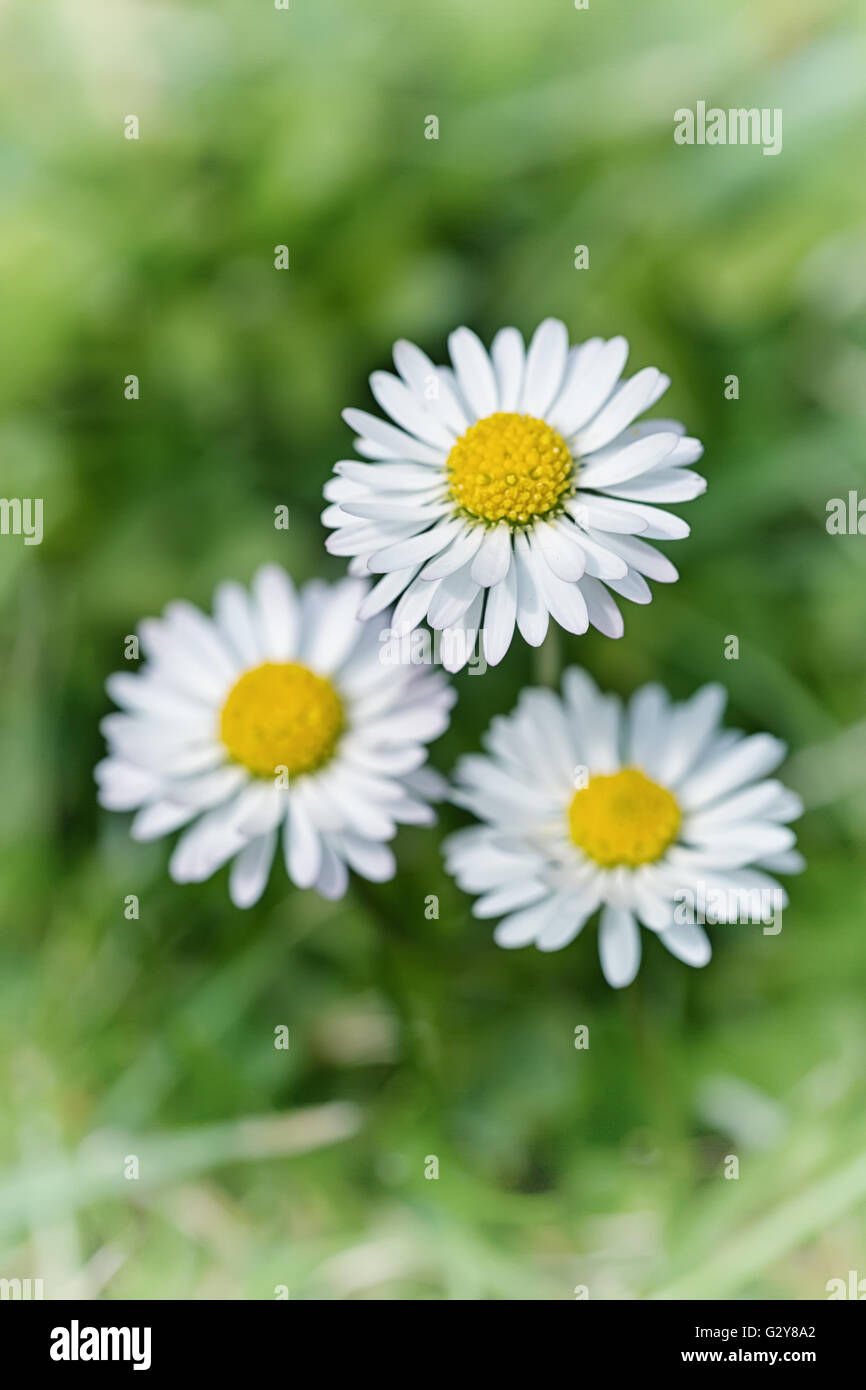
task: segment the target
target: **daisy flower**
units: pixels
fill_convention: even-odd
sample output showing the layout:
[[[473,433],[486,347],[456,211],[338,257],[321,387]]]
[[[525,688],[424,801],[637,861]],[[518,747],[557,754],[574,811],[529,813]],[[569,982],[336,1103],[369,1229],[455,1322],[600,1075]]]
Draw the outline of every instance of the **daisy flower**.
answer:
[[[350,868],[371,881],[391,879],[396,863],[388,844],[399,822],[429,824],[434,818],[427,801],[442,794],[443,782],[425,767],[426,745],[445,730],[455,696],[443,675],[419,666],[387,666],[380,661],[379,624],[362,623],[355,617],[366,585],[352,578],[332,586],[313,580],[299,594],[282,568],[267,565],[256,573],[250,591],[230,581],[216,589],[212,619],[187,602],[169,603],[162,618],[142,621],[139,640],[147,661],[140,673],[114,673],[107,682],[108,692],[123,712],[109,714],[101,724],[109,754],[96,768],[100,804],[113,811],[135,811],[132,838],[150,841],[186,826],[171,856],[170,875],[179,883],[204,881],[230,859],[229,894],[237,907],[257,902],[266,884],[280,833],[289,877],[301,888],[313,887],[327,899],[344,895]]]
[[[782,908],[788,900],[771,872],[795,872],[804,866],[787,823],[802,813],[800,798],[768,775],[782,760],[786,746],[771,735],[720,729],[726,694],[718,684],[705,685],[687,701],[673,704],[660,686],[651,683],[638,690],[624,711],[615,695],[602,695],[584,672],[572,667],[563,677],[562,696],[545,689],[524,690],[515,712],[493,720],[485,740],[487,755],[468,755],[459,762],[454,800],[484,823],[458,832],[445,841],[446,863],[463,890],[479,895],[472,912],[479,918],[500,918],[493,937],[503,947],[534,945],[546,952],[568,945],[600,907],[599,951],[603,973],[613,987],[624,987],[636,977],[641,955],[640,924],[654,933],[669,951],[689,965],[702,966],[710,959],[710,942],[701,924],[702,902],[713,905],[706,921],[735,922],[750,919],[757,900]]]
[[[647,578],[671,583],[679,576],[670,561],[646,542],[687,536],[687,524],[657,504],[686,502],[705,490],[705,480],[687,466],[701,457],[702,445],[673,420],[632,423],[660,399],[670,379],[650,366],[621,383],[629,345],[624,338],[594,338],[570,348],[564,323],[548,318],[538,327],[527,350],[517,328],[498,331],[489,354],[475,333],[463,326],[449,336],[452,367],[437,367],[419,348],[404,340],[394,346],[397,374],[376,371],[369,380],[374,397],[391,422],[361,410],[345,410],[344,419],[357,432],[356,451],[371,462],[340,461],[325,488],[329,552],[351,558],[350,573],[382,576],[363,602],[360,617],[369,618],[399,598],[394,615],[395,631],[405,635],[426,619],[431,628],[464,634],[444,663],[452,671],[465,663],[480,628],[488,664],[498,664],[509,647],[516,626],[529,645],[541,645],[551,617],[570,633],[584,633],[591,624],[610,637],[621,637],[624,625],[614,594],[641,604],[651,600]]]

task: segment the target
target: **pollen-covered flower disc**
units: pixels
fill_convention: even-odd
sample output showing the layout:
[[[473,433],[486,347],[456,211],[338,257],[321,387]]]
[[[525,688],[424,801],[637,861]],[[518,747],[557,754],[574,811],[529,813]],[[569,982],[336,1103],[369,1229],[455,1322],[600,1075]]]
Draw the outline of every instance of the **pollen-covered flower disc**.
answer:
[[[769,775],[784,758],[785,745],[765,732],[749,736],[719,727],[726,697],[720,685],[706,685],[685,702],[673,703],[658,684],[639,688],[624,711],[616,696],[601,694],[584,671],[572,667],[563,677],[561,696],[549,690],[526,689],[512,714],[494,719],[484,740],[487,753],[465,756],[458,764],[453,800],[482,822],[448,837],[445,862],[463,890],[479,896],[472,909],[475,917],[500,919],[494,933],[498,945],[554,951],[568,945],[600,908],[599,952],[604,976],[616,988],[632,982],[642,956],[639,925],[649,929],[674,956],[695,967],[710,960],[710,943],[702,922],[766,922],[788,903],[773,873],[796,872],[804,866],[788,823],[802,812],[799,797]]]
[[[312,887],[328,899],[345,893],[349,868],[375,882],[393,877],[396,862],[388,843],[401,822],[427,824],[435,818],[428,802],[444,794],[444,783],[426,764],[426,745],[447,727],[454,694],[443,675],[426,667],[381,662],[380,622],[361,622],[356,615],[367,585],[351,578],[333,586],[313,580],[299,594],[282,568],[265,565],[255,576],[250,591],[230,581],[216,589],[213,618],[184,602],[169,603],[162,618],[140,623],[140,643],[146,659],[140,671],[111,675],[106,688],[122,712],[109,714],[102,723],[109,754],[95,769],[101,804],[114,811],[134,811],[132,838],[151,841],[185,826],[171,857],[170,873],[177,882],[203,881],[230,859],[229,893],[237,907],[251,906],[264,890],[280,837],[289,876],[299,887]]]
[[[501,329],[488,352],[473,331],[461,326],[449,338],[452,367],[438,367],[413,344],[400,340],[393,349],[397,375],[379,371],[370,376],[371,391],[390,421],[360,410],[345,410],[344,419],[357,432],[356,451],[369,462],[341,460],[325,488],[329,552],[350,558],[351,573],[381,576],[362,604],[361,617],[371,617],[397,600],[393,628],[404,635],[423,622],[463,637],[449,644],[443,663],[452,670],[465,663],[479,628],[489,664],[501,661],[517,628],[531,646],[542,643],[551,617],[569,632],[583,633],[590,624],[612,638],[622,635],[623,621],[614,594],[641,604],[651,600],[647,578],[669,583],[678,577],[673,565],[649,541],[687,536],[688,525],[659,504],[687,502],[705,489],[705,479],[688,467],[701,456],[702,446],[674,420],[634,421],[660,399],[670,380],[651,366],[621,382],[628,346],[624,338],[594,339],[570,347],[565,324],[549,318],[538,327],[527,350],[516,328]]]

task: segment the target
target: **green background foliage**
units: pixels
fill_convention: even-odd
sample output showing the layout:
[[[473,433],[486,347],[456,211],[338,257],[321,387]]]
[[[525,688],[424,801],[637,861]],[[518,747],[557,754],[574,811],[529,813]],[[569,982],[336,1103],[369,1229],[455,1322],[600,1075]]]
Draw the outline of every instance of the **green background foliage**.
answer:
[[[825,503],[863,485],[866,217],[862,164],[866,71],[862,9],[832,0],[631,3],[466,0],[293,0],[285,13],[266,0],[16,0],[0,12],[3,333],[0,395],[2,495],[45,498],[45,543],[0,537],[0,924],[0,1275],[44,1277],[47,1296],[272,1298],[281,1284],[296,1298],[567,1299],[584,1283],[593,1298],[823,1298],[827,1279],[866,1269],[866,933],[859,847],[865,827],[864,537],[827,535]],[[780,734],[792,748],[786,776],[807,798],[800,840],[809,860],[777,937],[751,927],[716,929],[711,966],[691,972],[646,935],[640,982],[618,995],[601,978],[593,928],[559,956],[499,951],[441,868],[440,835],[466,818],[446,807],[436,831],[402,830],[396,883],[358,887],[336,906],[290,888],[280,869],[259,906],[244,914],[230,906],[224,877],[182,888],[167,880],[168,845],[132,845],[126,819],[97,809],[92,781],[106,674],[121,665],[124,636],[176,595],[207,606],[214,584],[272,558],[302,578],[343,571],[322,549],[321,484],[352,443],[339,409],[371,403],[365,378],[405,335],[441,360],[448,330],[465,321],[487,338],[505,322],[529,331],[548,313],[564,318],[573,338],[625,333],[632,370],[653,363],[674,380],[663,407],[705,440],[709,493],[686,509],[693,536],[666,549],[682,572],[646,609],[627,605],[625,640],[562,636],[558,653],[622,694],[653,677],[682,697],[710,678],[729,686],[731,722]],[[537,673],[535,655],[521,643],[483,680],[462,673],[454,722],[431,756],[444,772]],[[784,151],[773,159],[754,147],[676,147],[672,112],[696,103],[783,108]],[[291,506],[289,534],[272,527],[277,505]],[[126,374],[140,376],[141,400],[123,399]],[[573,269],[574,245],[589,245],[590,269]],[[278,243],[290,246],[291,270],[273,269]],[[128,113],[140,117],[140,141],[122,138]],[[123,918],[127,894],[140,895],[140,920]],[[722,1178],[728,1154],[740,1157],[739,1181]],[[740,637],[739,660],[723,659],[726,635]],[[123,1178],[127,1154],[139,1156],[140,1180]],[[277,1025],[290,1027],[289,1051],[272,1046]],[[439,141],[423,138],[428,114],[440,118]],[[730,373],[740,377],[739,401],[723,398]],[[579,1024],[590,1027],[589,1051],[573,1047]],[[428,894],[440,898],[438,921],[423,915]]]

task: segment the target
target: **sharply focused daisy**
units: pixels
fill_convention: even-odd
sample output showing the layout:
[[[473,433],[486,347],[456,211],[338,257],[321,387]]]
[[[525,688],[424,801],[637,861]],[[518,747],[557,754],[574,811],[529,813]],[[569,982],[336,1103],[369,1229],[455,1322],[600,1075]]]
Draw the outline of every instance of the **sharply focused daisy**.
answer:
[[[658,684],[638,689],[625,711],[616,696],[602,695],[584,672],[574,667],[564,674],[562,697],[543,688],[524,691],[514,713],[494,719],[485,740],[487,755],[468,755],[459,762],[454,800],[485,823],[453,834],[445,844],[447,865],[465,891],[480,895],[472,910],[478,918],[501,918],[493,935],[500,946],[557,950],[569,944],[600,907],[599,951],[604,976],[616,988],[632,982],[642,956],[639,923],[651,930],[671,953],[692,966],[702,966],[710,959],[710,944],[701,922],[767,921],[766,907],[779,911],[788,901],[773,872],[796,872],[804,866],[788,823],[802,812],[799,797],[768,775],[783,760],[785,745],[767,733],[748,735],[719,727],[726,697],[720,685],[707,685],[684,703],[672,703]]]
[[[400,822],[429,824],[434,816],[427,801],[441,795],[445,784],[425,766],[427,744],[446,728],[454,695],[443,675],[424,667],[385,665],[380,660],[379,624],[362,623],[355,617],[366,585],[352,578],[333,586],[314,580],[298,594],[282,568],[265,565],[254,577],[251,592],[230,581],[216,589],[213,619],[186,602],[169,603],[162,619],[141,622],[140,642],[148,661],[140,673],[116,673],[106,682],[109,693],[122,710],[102,720],[110,754],[96,769],[101,805],[116,811],[136,810],[131,835],[149,841],[184,827],[169,864],[176,882],[201,882],[231,859],[230,894],[237,907],[251,906],[263,894],[280,834],[288,873],[298,887],[312,887],[328,899],[345,893],[349,866],[368,880],[392,878],[396,863],[388,844]]]
[[[324,489],[330,504],[321,518],[333,531],[326,544],[331,553],[351,557],[350,572],[382,576],[363,602],[361,617],[371,617],[399,598],[394,615],[395,631],[408,633],[426,619],[431,628],[472,634],[481,629],[487,663],[497,664],[508,649],[516,626],[533,647],[543,642],[550,616],[570,633],[584,633],[590,623],[611,638],[622,635],[623,620],[613,594],[644,604],[651,600],[647,578],[671,583],[678,575],[671,562],[647,541],[687,536],[688,525],[658,504],[686,502],[705,490],[705,479],[687,467],[701,456],[702,446],[675,420],[634,421],[660,399],[670,379],[650,366],[621,383],[628,350],[625,338],[594,338],[570,348],[564,323],[548,318],[538,327],[527,350],[516,328],[503,328],[495,337],[489,354],[471,329],[459,327],[448,339],[453,368],[437,367],[416,345],[400,340],[393,350],[398,376],[380,370],[369,378],[373,395],[392,423],[361,410],[345,410],[344,419],[357,432],[356,451],[371,462],[341,461]],[[471,640],[452,644],[456,653],[471,651]],[[444,664],[451,670],[463,663],[460,655]]]

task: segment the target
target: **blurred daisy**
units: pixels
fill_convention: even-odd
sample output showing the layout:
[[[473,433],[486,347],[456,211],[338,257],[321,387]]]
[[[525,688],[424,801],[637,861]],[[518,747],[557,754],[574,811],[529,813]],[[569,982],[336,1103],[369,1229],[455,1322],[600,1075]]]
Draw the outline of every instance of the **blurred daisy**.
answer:
[[[106,689],[124,712],[107,715],[102,724],[110,755],[95,768],[101,805],[116,811],[135,810],[132,838],[151,841],[185,826],[169,862],[175,882],[201,882],[231,859],[229,894],[238,908],[254,904],[264,891],[280,834],[288,873],[298,887],[313,887],[326,898],[340,898],[346,890],[349,866],[365,878],[378,882],[393,877],[396,861],[388,844],[400,822],[429,824],[434,818],[427,800],[442,794],[444,783],[425,767],[426,745],[446,728],[455,696],[442,675],[423,667],[384,665],[380,660],[379,624],[360,623],[355,616],[366,585],[351,578],[333,586],[314,580],[298,594],[282,568],[265,565],[254,577],[251,593],[232,581],[216,589],[213,619],[186,602],[170,603],[161,620],[146,619],[139,627],[141,646],[148,660],[141,672],[111,675]]]
[[[613,593],[641,604],[651,601],[647,578],[671,583],[678,575],[671,562],[646,541],[687,536],[689,526],[657,504],[686,502],[705,490],[705,480],[687,466],[701,457],[702,445],[673,420],[632,423],[661,398],[670,380],[651,366],[620,383],[628,349],[625,338],[594,339],[570,348],[565,324],[550,318],[538,326],[527,351],[516,328],[503,328],[494,338],[490,355],[473,331],[461,326],[448,339],[453,368],[437,367],[416,345],[400,340],[393,350],[398,376],[376,371],[370,378],[372,393],[393,424],[360,410],[346,410],[343,417],[357,433],[356,450],[374,462],[340,461],[325,488],[324,524],[334,530],[326,543],[330,553],[351,557],[350,572],[383,576],[365,599],[360,616],[371,617],[398,599],[394,629],[406,634],[426,619],[431,627],[473,635],[481,628],[487,663],[498,664],[509,647],[516,626],[529,645],[542,643],[551,617],[569,632],[584,633],[590,623],[611,638],[622,635],[623,621]],[[465,663],[459,655],[444,664],[451,670]],[[453,644],[468,657],[472,641]]]
[[[500,919],[494,935],[499,946],[557,950],[569,944],[600,907],[599,951],[603,973],[611,986],[624,987],[636,977],[641,955],[640,924],[651,930],[671,953],[692,966],[702,966],[710,959],[710,944],[700,920],[704,903],[713,906],[706,921],[748,921],[758,902],[782,909],[788,900],[771,872],[795,872],[804,866],[787,823],[802,813],[800,798],[767,775],[783,760],[785,745],[768,734],[747,735],[718,727],[726,699],[722,687],[708,684],[683,703],[672,703],[659,685],[643,686],[623,712],[616,696],[602,695],[583,671],[572,667],[563,677],[563,695],[540,689],[525,690],[514,713],[494,719],[485,740],[487,755],[468,755],[458,763],[456,801],[485,823],[451,835],[445,846],[447,866],[465,891],[480,895],[473,909],[475,917]]]

